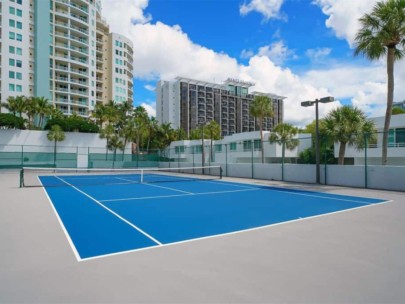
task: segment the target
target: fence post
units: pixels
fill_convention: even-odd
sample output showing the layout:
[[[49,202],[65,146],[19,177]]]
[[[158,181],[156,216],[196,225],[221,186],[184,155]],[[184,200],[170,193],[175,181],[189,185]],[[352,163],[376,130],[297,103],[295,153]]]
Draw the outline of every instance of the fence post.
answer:
[[[92,167],[90,160],[91,160],[90,153],[90,147],[88,147],[88,151],[87,154],[88,156],[87,167],[90,168]]]
[[[251,177],[253,180],[254,176],[254,159],[253,161],[254,155],[254,150],[253,148],[254,142],[252,139],[251,144],[251,173],[252,177]]]
[[[325,183],[323,184],[327,185],[327,150],[325,147],[325,151],[324,156],[325,156],[324,160],[325,158],[324,169],[324,179]]]
[[[171,150],[169,145],[168,153],[169,167],[170,168],[171,167],[171,163],[170,152]]]
[[[225,144],[225,157],[226,155],[225,160],[225,167],[226,171],[225,175],[227,178],[228,174],[228,158],[227,153],[228,155],[227,148],[227,144]]]
[[[284,160],[285,154],[284,156],[285,152],[285,142],[283,142],[282,145],[282,167],[281,165],[282,171],[281,169],[282,173],[282,181],[284,181]]]
[[[24,164],[24,145],[21,145],[21,165],[23,168]]]
[[[368,177],[367,170],[368,172],[367,167],[367,154],[368,142],[368,138],[367,133],[364,134],[365,144],[365,188],[368,188]]]

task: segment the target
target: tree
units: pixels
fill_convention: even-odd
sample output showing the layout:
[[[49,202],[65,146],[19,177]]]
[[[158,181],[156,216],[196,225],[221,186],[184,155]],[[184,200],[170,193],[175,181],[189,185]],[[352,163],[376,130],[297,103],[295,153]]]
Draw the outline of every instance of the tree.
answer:
[[[343,165],[344,161],[346,146],[354,146],[359,150],[364,149],[366,136],[369,141],[376,141],[376,129],[373,121],[367,119],[365,114],[360,109],[346,105],[330,111],[324,120],[325,132],[335,143],[339,143],[339,157],[338,164]]]
[[[397,107],[394,107],[392,110],[392,115],[394,115],[405,114],[405,109]]]
[[[32,129],[33,125],[33,119],[35,115],[37,112],[38,107],[37,104],[37,99],[34,97],[29,97],[31,98],[26,98],[24,111],[26,114],[28,118],[28,129]]]
[[[265,118],[269,118],[273,116],[273,110],[272,101],[269,97],[265,96],[256,96],[254,100],[250,105],[249,111],[251,116],[255,117],[257,120],[260,129],[261,147],[261,151],[262,163],[264,163],[264,158],[263,135],[263,126],[264,120]]]
[[[26,109],[26,100],[27,100],[25,96],[19,96],[13,97],[11,96],[7,98],[7,103],[4,104],[4,106],[7,110],[15,115],[18,113],[20,118],[21,116],[22,118],[22,114]]]
[[[287,123],[280,123],[275,127],[270,135],[269,140],[270,143],[276,143],[282,146],[282,166],[284,168],[285,149],[292,150],[297,147],[299,143],[298,139],[294,138],[298,134],[298,129],[292,125]],[[284,169],[282,168],[282,180],[284,180]]]
[[[211,120],[205,127],[206,132],[207,136],[210,140],[210,159],[212,162],[213,158],[213,140],[219,140],[221,137],[221,130],[220,126],[215,120]]]
[[[54,125],[48,133],[47,136],[48,140],[53,141],[54,141],[54,164],[56,167],[56,159],[57,147],[57,143],[58,141],[62,141],[65,139],[65,135],[62,129],[59,125]]]
[[[146,111],[142,106],[139,106],[135,108],[133,115],[135,134],[134,138],[135,140],[137,150],[139,153],[139,150],[142,145],[142,140],[144,136],[148,129],[148,124],[149,120],[148,115]]]
[[[35,98],[37,107],[36,110],[36,114],[39,116],[38,121],[38,125],[37,123],[38,128],[42,129],[45,119],[46,116],[51,115],[53,107],[52,106],[49,102],[49,100],[44,97],[32,97]]]
[[[388,0],[379,2],[374,6],[371,13],[363,15],[359,20],[361,24],[361,28],[357,33],[355,39],[355,55],[362,54],[370,60],[378,60],[387,54],[387,104],[385,118],[383,139],[382,148],[382,165],[386,165],[387,161],[388,145],[388,138],[394,95],[394,62],[400,59],[404,56],[405,48],[405,0]]]

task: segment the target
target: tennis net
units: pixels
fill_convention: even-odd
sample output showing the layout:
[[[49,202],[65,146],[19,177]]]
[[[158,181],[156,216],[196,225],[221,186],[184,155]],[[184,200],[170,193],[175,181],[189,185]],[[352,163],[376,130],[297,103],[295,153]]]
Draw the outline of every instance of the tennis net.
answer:
[[[174,182],[179,181],[209,180],[222,178],[222,170],[220,166],[207,166],[203,167],[164,168],[153,168],[131,169],[124,168],[120,169],[72,168],[52,168],[24,167],[20,173],[20,187],[38,187],[79,186],[106,184],[123,184],[146,183]]]

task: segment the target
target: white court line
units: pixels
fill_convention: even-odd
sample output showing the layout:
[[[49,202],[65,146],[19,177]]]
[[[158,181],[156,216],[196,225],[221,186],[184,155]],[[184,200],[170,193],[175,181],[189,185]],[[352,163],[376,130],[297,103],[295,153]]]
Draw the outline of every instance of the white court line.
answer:
[[[278,226],[295,222],[303,221],[330,215],[348,212],[358,209],[365,208],[377,205],[380,205],[392,202],[392,200],[387,201],[383,201],[378,203],[374,203],[369,205],[352,208],[347,209],[328,213],[291,220],[278,223],[271,224],[263,226],[252,228],[236,231],[214,235],[181,241],[171,243],[163,244],[157,247],[147,247],[119,252],[109,254],[101,255],[83,259],[80,261],[85,261],[124,254],[129,253],[166,247],[186,243],[202,240],[232,235],[263,229],[271,227]]]
[[[44,187],[38,175],[37,178],[42,187],[45,194],[53,210],[65,236],[66,237],[71,248],[77,260],[77,261],[81,261],[81,258],[70,236],[59,215],[46,190],[45,185]]]
[[[156,187],[170,190],[178,192],[185,193],[191,195],[195,194],[194,193],[180,190],[173,188],[161,186],[154,185],[146,183],[142,183],[143,185],[147,185]],[[118,179],[130,181],[131,180],[129,180],[122,178],[116,178]]]
[[[242,192],[249,191],[254,191],[261,190],[260,188],[256,189],[253,188],[249,189],[234,190],[222,191],[211,192],[199,193],[183,194],[171,195],[158,196],[142,197],[137,197],[127,198],[117,199],[101,200],[98,201],[102,202],[111,202],[122,201],[137,200],[150,199],[165,198],[176,197],[189,196],[208,195],[226,193]]]
[[[127,220],[112,210],[102,204],[97,200],[83,191],[65,181],[59,177],[55,176],[57,178],[63,182],[70,186],[77,191],[89,198],[95,202],[100,206],[108,211],[127,224],[153,241],[159,245],[162,245],[162,243],[144,231]]]
[[[268,191],[272,191],[286,193],[297,195],[312,197],[323,198],[327,199],[343,201],[352,202],[356,202],[356,203],[369,205],[370,204],[376,204],[373,202],[366,202],[362,201],[345,199],[334,197],[325,196],[312,194],[298,193],[293,191],[285,190],[277,190],[277,189],[272,187],[272,186],[263,185],[262,187],[258,188],[252,188],[255,189],[259,189]],[[216,183],[218,184],[223,182],[219,182],[211,181],[212,183]],[[231,183],[233,182],[224,181],[227,183]],[[340,195],[338,194],[328,194],[331,195]],[[296,191],[302,191],[298,189],[297,189]],[[321,194],[323,194],[320,192],[315,192]],[[341,196],[345,196],[347,195],[343,195]],[[301,190],[304,191],[306,190]]]

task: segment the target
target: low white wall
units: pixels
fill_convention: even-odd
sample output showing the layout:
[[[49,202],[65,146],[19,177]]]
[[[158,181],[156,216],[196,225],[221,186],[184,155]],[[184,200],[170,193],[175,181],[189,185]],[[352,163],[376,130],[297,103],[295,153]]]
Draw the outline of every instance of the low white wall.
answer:
[[[284,164],[284,180],[287,181],[293,182],[308,183],[315,183],[316,181],[316,167],[315,165],[305,164],[295,165],[297,164]],[[321,173],[321,181],[322,183],[322,175]],[[322,172],[322,166],[321,168],[321,172]]]
[[[364,166],[335,165],[327,165],[327,185],[334,185],[354,187],[365,187],[365,171]],[[405,166],[404,169],[405,171]]]
[[[281,180],[282,175],[281,170],[281,164],[254,164],[253,168],[253,172],[254,178],[269,180]]]
[[[393,166],[369,166],[367,169],[367,176],[368,188],[405,191],[405,167]]]

